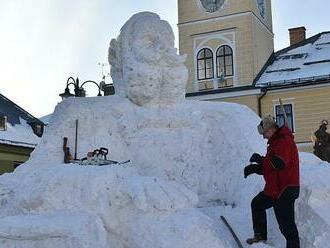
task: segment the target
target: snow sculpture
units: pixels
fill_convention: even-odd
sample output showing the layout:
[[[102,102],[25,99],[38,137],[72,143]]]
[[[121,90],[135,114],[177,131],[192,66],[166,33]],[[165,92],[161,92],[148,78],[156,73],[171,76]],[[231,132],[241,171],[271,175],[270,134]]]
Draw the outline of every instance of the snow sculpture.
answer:
[[[137,13],[129,19],[123,27],[120,34],[117,39],[113,39],[110,44],[108,60],[111,66],[111,73],[114,83],[116,94],[128,98],[137,105],[163,105],[181,102],[184,98],[185,90],[185,86],[187,79],[187,70],[184,63],[186,57],[178,55],[174,45],[174,34],[169,24],[165,21],[160,19],[158,15],[150,12]]]
[[[260,178],[252,177],[244,181],[242,171],[252,152],[261,152],[265,146],[255,127],[260,121],[253,111],[244,106],[235,104],[193,101],[183,101],[187,72],[183,65],[184,58],[176,55],[173,42],[173,35],[168,24],[152,13],[141,13],[135,15],[125,24],[119,37],[111,42],[109,54],[117,95],[105,97],[67,99],[58,105],[41,141],[28,162],[22,165],[14,172],[0,177],[0,246],[27,248],[45,247],[50,248],[178,248],[226,248],[235,246],[229,233],[219,222],[219,215],[225,214],[238,232],[240,237],[244,237],[251,228],[247,227],[250,201],[256,190],[261,188]],[[317,175],[325,174],[324,169],[315,164],[304,174],[303,180],[306,184],[298,208],[297,222],[305,237],[302,247],[324,248],[330,237],[330,220],[323,214],[330,202],[328,191],[329,176],[322,175],[323,181]],[[86,156],[87,152],[100,147],[110,148],[109,158],[118,161],[131,159],[133,165],[117,166],[78,166],[63,164],[63,137],[68,137],[68,146],[74,148],[75,119],[79,119],[78,142],[78,158]],[[281,239],[279,235],[273,235],[271,228],[269,236]],[[319,163],[312,158],[306,163]],[[311,221],[306,222],[305,216],[309,216]],[[319,205],[325,201],[325,208]],[[275,225],[270,218],[270,226]]]

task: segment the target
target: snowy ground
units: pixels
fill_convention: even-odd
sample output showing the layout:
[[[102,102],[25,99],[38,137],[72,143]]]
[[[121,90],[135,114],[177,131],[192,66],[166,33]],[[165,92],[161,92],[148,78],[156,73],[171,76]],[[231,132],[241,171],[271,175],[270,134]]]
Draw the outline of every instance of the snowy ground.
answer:
[[[259,118],[246,107],[235,104],[188,101],[176,106],[161,108],[143,108],[117,96],[94,98],[68,99],[58,105],[42,140],[29,161],[14,172],[0,177],[0,244],[7,248],[16,247],[32,248],[39,247],[64,247],[68,248],[85,247],[147,248],[164,247],[192,248],[211,247],[219,248],[236,247],[229,232],[220,220],[221,215],[225,216],[243,242],[252,232],[250,201],[263,187],[262,177],[254,175],[244,179],[243,169],[253,151],[263,153],[266,145],[257,133],[256,128]],[[300,152],[301,168],[301,196],[297,204],[297,222],[301,236],[302,247],[329,248],[330,218],[328,211],[330,204],[330,167],[311,154]],[[87,151],[103,146],[110,148],[109,159],[120,160],[131,159],[132,163],[124,166],[83,166],[63,164],[62,138],[69,137],[69,146],[74,152],[75,119],[79,119],[78,138],[78,158],[86,156]],[[278,230],[273,213],[269,210],[269,244],[254,245],[254,247],[284,247],[284,240]]]
[[[296,220],[300,233],[301,247],[330,247],[327,240],[330,232],[329,225],[330,217],[329,213],[330,199],[330,191],[329,187],[330,177],[330,164],[320,160],[312,154],[308,153],[300,153],[301,175],[301,192],[300,197],[296,204]],[[252,247],[244,243],[245,239],[251,236],[252,232],[252,220],[251,213],[248,211],[249,205],[236,207],[228,206],[214,206],[201,208],[202,211],[213,219],[217,220],[221,223],[219,216],[224,215],[242,242],[244,247]],[[268,240],[266,244],[254,244],[253,247],[279,247],[277,248],[285,247],[285,240],[277,228],[277,223],[272,209],[267,211],[268,225]],[[228,232],[229,239],[232,239],[232,247],[236,247],[235,241],[232,238],[230,233]]]

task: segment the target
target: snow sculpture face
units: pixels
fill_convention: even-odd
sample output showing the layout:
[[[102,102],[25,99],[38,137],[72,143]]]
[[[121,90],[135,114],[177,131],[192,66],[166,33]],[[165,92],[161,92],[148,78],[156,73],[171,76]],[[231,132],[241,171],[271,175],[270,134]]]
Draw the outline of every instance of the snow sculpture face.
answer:
[[[159,16],[153,13],[147,12],[144,12],[133,15],[122,28],[119,37],[111,41],[109,51],[109,62],[111,66],[111,73],[114,83],[116,94],[130,99],[134,103],[141,106],[146,105],[163,105],[176,103],[184,100],[185,90],[185,86],[187,79],[187,68],[184,66],[185,56],[178,55],[174,45],[174,35],[170,26],[166,21],[160,20]]]

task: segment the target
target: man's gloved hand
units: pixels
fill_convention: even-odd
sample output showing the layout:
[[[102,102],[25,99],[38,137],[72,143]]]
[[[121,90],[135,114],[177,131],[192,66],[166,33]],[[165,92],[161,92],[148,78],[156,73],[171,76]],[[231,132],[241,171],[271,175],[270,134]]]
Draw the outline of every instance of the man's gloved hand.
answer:
[[[244,178],[248,178],[246,177],[249,176],[249,175],[254,173],[253,170],[254,172],[253,165],[254,164],[251,164],[249,165],[244,168]]]
[[[257,153],[253,153],[253,155],[251,156],[249,161],[252,163],[254,162],[258,164],[261,164],[262,162],[263,157],[259,154]]]
[[[244,178],[246,178],[251,174],[255,173],[261,175],[263,174],[262,167],[260,164],[251,164],[247,166],[244,169]]]

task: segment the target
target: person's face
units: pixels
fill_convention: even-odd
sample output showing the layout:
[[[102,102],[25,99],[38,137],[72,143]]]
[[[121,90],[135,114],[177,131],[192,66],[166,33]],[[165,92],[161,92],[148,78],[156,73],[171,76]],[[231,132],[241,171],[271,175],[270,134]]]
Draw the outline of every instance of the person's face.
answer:
[[[270,128],[266,130],[265,131],[263,134],[263,138],[268,140],[273,136],[276,131],[276,129],[272,128]]]

